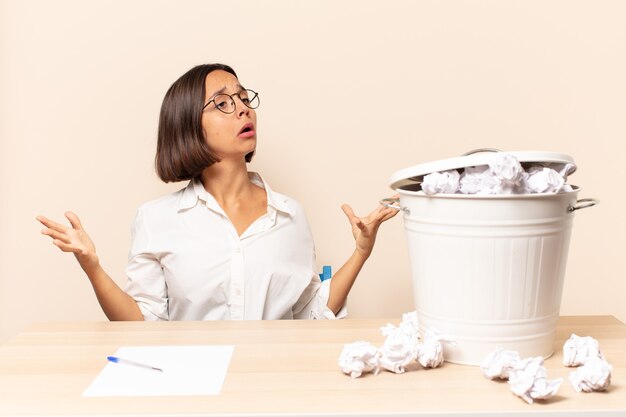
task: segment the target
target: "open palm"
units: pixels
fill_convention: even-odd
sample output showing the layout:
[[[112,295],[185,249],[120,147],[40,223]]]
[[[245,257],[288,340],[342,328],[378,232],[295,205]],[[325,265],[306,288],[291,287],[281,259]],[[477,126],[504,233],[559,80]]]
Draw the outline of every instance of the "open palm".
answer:
[[[395,216],[398,212],[398,210],[381,205],[364,217],[360,217],[355,214],[353,210],[348,204],[343,204],[342,209],[348,218],[350,222],[357,249],[361,254],[368,258],[371,253],[375,242],[378,229],[383,222]]]

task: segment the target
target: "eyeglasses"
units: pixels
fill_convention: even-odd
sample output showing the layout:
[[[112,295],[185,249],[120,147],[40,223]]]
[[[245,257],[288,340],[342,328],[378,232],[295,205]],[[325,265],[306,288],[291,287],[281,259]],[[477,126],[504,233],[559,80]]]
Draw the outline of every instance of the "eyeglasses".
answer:
[[[203,110],[211,103],[213,103],[215,107],[222,112],[228,114],[235,112],[236,108],[236,104],[233,97],[235,96],[239,97],[240,101],[247,107],[251,109],[256,109],[260,103],[259,95],[254,91],[249,89],[245,89],[237,93],[231,95],[225,94],[218,94],[211,100],[204,105]]]

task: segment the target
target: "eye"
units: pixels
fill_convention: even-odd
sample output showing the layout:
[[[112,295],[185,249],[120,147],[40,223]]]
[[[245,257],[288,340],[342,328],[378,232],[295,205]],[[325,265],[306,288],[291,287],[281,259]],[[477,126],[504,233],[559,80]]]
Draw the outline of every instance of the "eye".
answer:
[[[230,99],[230,97],[222,95],[215,97],[214,102],[216,107],[220,109],[223,109],[227,107],[228,106],[228,102]]]
[[[247,104],[251,101],[250,100],[248,96],[248,92],[245,90],[241,92],[238,95],[240,99],[243,103]]]

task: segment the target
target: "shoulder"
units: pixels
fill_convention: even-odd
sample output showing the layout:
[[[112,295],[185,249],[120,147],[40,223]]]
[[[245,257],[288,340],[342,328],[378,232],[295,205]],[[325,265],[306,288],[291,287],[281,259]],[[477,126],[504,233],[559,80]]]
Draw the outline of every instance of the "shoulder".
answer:
[[[137,213],[148,217],[165,215],[169,213],[176,213],[180,208],[181,204],[186,196],[189,184],[177,191],[148,201],[140,205],[137,210]]]

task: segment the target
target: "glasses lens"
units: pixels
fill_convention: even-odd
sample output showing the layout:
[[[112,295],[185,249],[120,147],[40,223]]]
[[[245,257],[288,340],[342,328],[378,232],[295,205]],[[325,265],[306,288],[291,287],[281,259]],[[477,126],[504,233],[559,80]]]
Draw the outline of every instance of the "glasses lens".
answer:
[[[228,95],[224,94],[219,95],[215,96],[214,101],[215,107],[219,110],[225,113],[233,113],[235,109],[235,104],[232,98]]]
[[[256,109],[259,106],[260,102],[258,94],[252,90],[246,89],[248,90],[245,90],[240,93],[240,97],[243,103],[248,107],[252,109]]]

